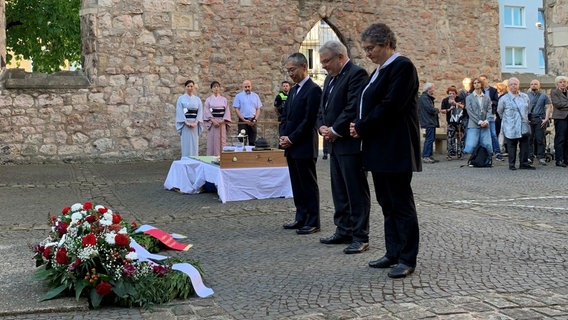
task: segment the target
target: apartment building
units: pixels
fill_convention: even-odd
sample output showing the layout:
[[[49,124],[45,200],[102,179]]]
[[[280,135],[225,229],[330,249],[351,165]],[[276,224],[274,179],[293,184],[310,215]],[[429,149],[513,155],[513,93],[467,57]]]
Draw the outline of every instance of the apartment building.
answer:
[[[503,73],[529,73],[541,75],[546,73],[546,50],[544,32],[546,24],[543,4],[543,0],[499,0],[499,7],[500,21],[499,25],[501,64]]]

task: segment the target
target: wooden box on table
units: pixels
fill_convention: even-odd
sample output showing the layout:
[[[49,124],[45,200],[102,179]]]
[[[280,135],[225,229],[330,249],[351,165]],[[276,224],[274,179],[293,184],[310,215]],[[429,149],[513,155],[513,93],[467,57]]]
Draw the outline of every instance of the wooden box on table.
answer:
[[[252,151],[233,152],[227,151],[221,152],[220,161],[220,166],[222,169],[231,168],[246,168],[269,167],[287,167],[287,161],[284,155],[284,150],[276,149],[270,149],[272,150]]]

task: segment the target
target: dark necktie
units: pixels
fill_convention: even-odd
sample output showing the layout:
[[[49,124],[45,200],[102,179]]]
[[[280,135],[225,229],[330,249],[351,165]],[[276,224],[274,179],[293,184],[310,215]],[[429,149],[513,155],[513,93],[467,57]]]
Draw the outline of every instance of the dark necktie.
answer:
[[[290,102],[293,102],[294,98],[295,98],[299,87],[298,85],[294,85],[290,92]]]
[[[324,96],[325,107],[327,107],[328,99],[329,96],[332,91],[334,84],[335,86],[335,81],[334,81],[336,77],[331,77],[331,79],[327,86]]]

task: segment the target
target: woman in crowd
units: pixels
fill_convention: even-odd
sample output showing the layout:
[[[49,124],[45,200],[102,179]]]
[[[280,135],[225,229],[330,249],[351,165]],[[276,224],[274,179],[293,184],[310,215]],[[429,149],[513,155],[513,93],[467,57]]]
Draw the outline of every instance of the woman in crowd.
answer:
[[[479,144],[488,150],[488,154],[492,154],[493,150],[488,116],[491,116],[491,99],[483,93],[482,82],[479,78],[473,78],[473,92],[466,97],[466,107],[469,118],[467,126],[467,132],[464,153],[471,154]]]
[[[497,111],[502,119],[502,131],[506,139],[508,153],[509,165],[509,170],[516,170],[515,164],[517,153],[517,145],[520,145],[519,159],[520,169],[530,169],[534,171],[535,167],[529,164],[528,160],[529,154],[529,136],[522,133],[523,121],[528,125],[529,99],[528,95],[519,91],[519,80],[513,77],[508,80],[508,93],[499,99]]]
[[[441,113],[446,113],[447,129],[447,160],[451,160],[456,157],[461,160],[464,144],[463,136],[465,136],[464,132],[464,128],[462,120],[464,105],[465,104],[455,101],[458,96],[458,89],[454,86],[449,86],[446,91],[449,97],[444,98],[441,103]]]
[[[501,129],[501,123],[502,121],[500,119],[499,124],[499,133],[498,137],[499,143],[501,150],[501,154],[503,157],[508,155],[505,140],[503,133]],[[498,93],[499,99],[500,100],[508,91],[507,84],[507,80],[503,80],[505,81],[496,84],[495,87]]]
[[[207,131],[207,156],[219,156],[221,152],[222,147],[226,145],[227,137],[227,130],[231,121],[231,115],[227,99],[221,95],[221,87],[219,81],[213,81],[210,86],[213,93],[211,96],[206,99],[203,114],[203,118],[205,122]]]
[[[193,94],[195,83],[191,80],[187,80],[185,83],[185,93],[178,98],[176,105],[176,129],[180,135],[181,139],[181,156],[183,157],[198,156],[198,148],[199,136],[202,130],[203,114],[203,108],[201,99]]]
[[[568,88],[568,77],[562,76],[557,76],[555,82],[557,88],[551,91],[551,100],[553,107],[552,119],[554,119],[555,134],[554,143],[556,166],[565,167],[567,166],[568,156],[568,98],[567,94]]]

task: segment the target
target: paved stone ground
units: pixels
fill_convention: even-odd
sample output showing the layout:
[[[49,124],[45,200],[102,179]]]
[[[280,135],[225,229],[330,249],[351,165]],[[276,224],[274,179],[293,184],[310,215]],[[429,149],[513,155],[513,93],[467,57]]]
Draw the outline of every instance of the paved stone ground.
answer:
[[[293,199],[275,199],[221,203],[215,194],[185,195],[162,189],[170,162],[143,162],[112,164],[79,164],[0,166],[0,318],[8,319],[277,319],[568,319],[568,169],[548,165],[533,171],[510,171],[505,163],[496,162],[493,168],[463,168],[465,161],[440,162],[426,165],[423,172],[415,174],[413,182],[421,229],[421,245],[417,270],[411,277],[395,281],[386,276],[388,271],[368,268],[366,263],[383,255],[382,218],[376,200],[372,202],[370,251],[357,255],[342,254],[343,246],[324,246],[317,240],[334,232],[327,160],[319,160],[318,170],[322,199],[322,233],[298,237],[293,231],[281,229],[281,225],[293,218]],[[154,225],[168,231],[187,235],[194,247],[187,252],[170,252],[166,254],[198,259],[206,271],[204,281],[216,291],[214,297],[202,299],[196,297],[147,310],[118,308],[88,310],[86,301],[64,298],[38,303],[46,290],[31,279],[34,268],[28,245],[45,237],[47,212],[58,213],[64,206],[85,201],[108,205],[127,219]]]

